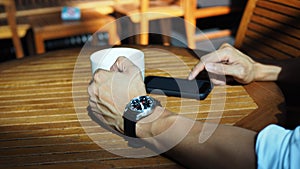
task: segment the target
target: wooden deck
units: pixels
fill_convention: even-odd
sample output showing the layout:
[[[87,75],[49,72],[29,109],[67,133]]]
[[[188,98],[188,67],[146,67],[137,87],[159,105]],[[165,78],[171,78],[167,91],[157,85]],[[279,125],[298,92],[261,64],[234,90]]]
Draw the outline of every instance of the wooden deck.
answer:
[[[80,49],[71,49],[52,52],[0,64],[0,168],[89,168],[183,168],[179,165],[163,156],[158,156],[143,158],[127,158],[110,152],[116,150],[131,150],[122,138],[102,128],[87,116],[88,99],[87,86],[91,79],[90,66],[87,54],[80,54]],[[168,108],[176,113],[182,113],[187,116],[196,116],[198,120],[204,121],[208,119],[231,125],[237,125],[258,131],[268,124],[278,122],[278,115],[282,115],[277,105],[282,103],[283,99],[275,83],[253,83],[246,86],[236,86],[216,87],[206,100],[200,102],[195,100],[156,96]],[[186,49],[162,47],[144,47],[146,70],[146,75],[174,75],[178,77],[187,77],[188,69],[198,62]],[[213,112],[221,112],[210,108],[211,103],[222,103],[224,101],[224,110],[221,115]],[[186,67],[181,67],[184,62]],[[104,143],[107,147],[101,147]]]

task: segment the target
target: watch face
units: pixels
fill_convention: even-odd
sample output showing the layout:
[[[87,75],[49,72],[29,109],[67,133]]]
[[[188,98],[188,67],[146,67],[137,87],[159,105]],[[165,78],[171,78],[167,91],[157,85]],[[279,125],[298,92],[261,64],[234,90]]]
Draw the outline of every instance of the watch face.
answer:
[[[143,112],[145,110],[151,109],[151,108],[153,105],[153,101],[151,97],[147,96],[140,96],[142,97],[138,97],[134,99],[130,102],[130,104],[129,108],[134,111]]]

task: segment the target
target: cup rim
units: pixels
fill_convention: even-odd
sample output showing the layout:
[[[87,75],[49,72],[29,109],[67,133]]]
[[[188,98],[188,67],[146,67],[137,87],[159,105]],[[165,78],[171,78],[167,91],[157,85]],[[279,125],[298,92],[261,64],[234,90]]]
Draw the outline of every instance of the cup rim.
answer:
[[[120,56],[122,56],[130,58],[129,56],[136,54],[140,55],[143,59],[144,55],[144,53],[140,50],[135,48],[123,47],[112,47],[114,48],[109,48],[103,49],[93,52],[90,56],[91,67],[92,73],[93,74],[101,67],[107,68],[111,66],[111,64],[106,64],[102,61],[104,61],[106,57],[105,55],[111,54],[110,53],[111,51],[113,55],[114,53],[112,52],[122,52],[126,54],[119,55],[116,59]],[[142,72],[143,70],[141,69],[145,69],[145,65],[137,65]],[[94,67],[92,66],[96,64],[98,66]],[[127,54],[123,51],[127,51],[128,54],[126,55]],[[101,63],[102,62],[100,67],[99,65],[100,61]],[[99,56],[100,54],[100,58]]]

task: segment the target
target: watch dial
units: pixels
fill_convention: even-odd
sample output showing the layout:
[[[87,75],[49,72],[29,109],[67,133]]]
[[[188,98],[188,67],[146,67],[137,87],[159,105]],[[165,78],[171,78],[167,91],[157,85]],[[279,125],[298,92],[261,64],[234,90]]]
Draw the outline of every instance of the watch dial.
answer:
[[[140,97],[139,97],[131,101],[131,104],[130,108],[135,111],[142,111],[151,107],[153,103],[152,99],[148,96],[142,96]]]

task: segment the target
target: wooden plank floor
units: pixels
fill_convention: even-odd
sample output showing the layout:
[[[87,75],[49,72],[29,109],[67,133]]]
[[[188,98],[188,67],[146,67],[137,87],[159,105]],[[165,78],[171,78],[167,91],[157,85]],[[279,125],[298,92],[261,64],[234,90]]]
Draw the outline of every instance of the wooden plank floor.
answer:
[[[87,87],[91,79],[88,55],[77,59],[80,49],[71,49],[46,54],[8,62],[0,63],[0,168],[117,168],[183,168],[174,162],[161,156],[148,157],[146,160],[142,158],[128,158],[108,152],[106,148],[99,146],[103,143],[113,150],[130,151],[125,141],[120,137],[102,128],[87,115],[88,100]],[[202,121],[209,120],[232,125],[256,109],[257,105],[242,86],[227,86],[225,87],[216,87],[206,100],[200,101],[170,97],[156,96],[168,108],[176,113],[181,113],[186,116],[195,118]],[[189,69],[198,61],[195,57],[178,56],[180,63],[165,51],[145,49],[146,75],[175,75],[179,77],[186,77]],[[215,106],[222,109],[212,109],[209,105],[218,103],[222,106]],[[179,67],[182,61],[187,65],[183,68]]]

